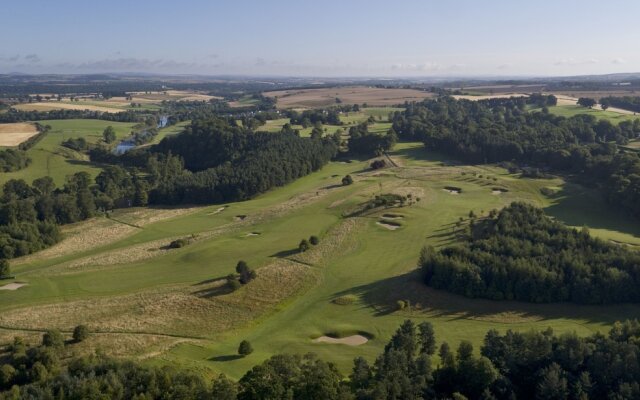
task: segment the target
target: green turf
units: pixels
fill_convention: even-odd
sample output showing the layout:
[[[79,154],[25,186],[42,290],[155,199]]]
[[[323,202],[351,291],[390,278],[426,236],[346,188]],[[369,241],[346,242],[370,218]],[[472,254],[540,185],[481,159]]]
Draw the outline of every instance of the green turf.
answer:
[[[10,179],[23,179],[30,183],[37,178],[50,175],[58,185],[63,184],[66,176],[80,171],[85,171],[95,176],[101,171],[100,167],[89,162],[86,156],[60,145],[65,139],[83,137],[90,143],[98,143],[102,138],[102,132],[108,126],[113,126],[119,140],[130,134],[132,128],[135,124],[86,119],[71,119],[69,120],[51,120],[37,121],[43,125],[50,125],[52,128],[45,138],[40,141],[27,152],[32,161],[30,166],[19,171],[0,174],[0,185]]]
[[[549,214],[574,226],[588,225],[595,236],[640,245],[640,232],[637,225],[608,208],[597,192],[563,182],[560,178],[540,180],[524,179],[493,166],[457,166],[446,157],[427,151],[418,143],[399,143],[392,155],[406,168],[380,171],[376,176],[357,175],[368,164],[364,161],[351,163],[331,163],[322,170],[249,201],[229,204],[223,212],[212,214],[219,206],[206,207],[194,213],[146,226],[132,236],[87,252],[32,262],[14,268],[16,275],[30,285],[16,291],[0,293],[0,311],[18,307],[132,293],[179,283],[193,283],[224,276],[232,271],[238,259],[244,259],[256,267],[268,265],[278,253],[294,249],[301,238],[317,235],[323,240],[343,219],[342,215],[374,194],[404,188],[421,191],[418,204],[392,211],[404,215],[401,229],[390,231],[376,224],[384,212],[360,218],[360,227],[316,269],[321,274],[318,282],[303,293],[286,301],[275,310],[248,325],[230,331],[193,332],[211,338],[196,344],[182,344],[147,362],[158,364],[173,364],[205,371],[223,371],[236,379],[257,362],[275,353],[312,351],[337,364],[343,372],[348,372],[352,358],[361,355],[371,360],[380,352],[394,330],[406,318],[432,321],[440,340],[445,339],[455,345],[462,339],[469,339],[478,347],[488,329],[541,329],[551,327],[558,332],[576,331],[581,334],[605,330],[614,320],[638,316],[640,306],[593,307],[562,304],[540,305],[468,299],[425,288],[414,271],[419,250],[425,243],[440,246],[454,243],[453,223],[473,210],[477,215],[517,200],[529,201],[546,208]],[[206,231],[232,222],[235,215],[252,215],[300,195],[315,193],[319,188],[337,184],[347,172],[357,177],[355,184],[334,190],[328,195],[283,215],[267,219],[240,231],[229,232],[149,260],[63,275],[52,274],[57,264],[100,252],[120,252],[133,244]],[[374,339],[360,347],[312,343],[311,338],[330,332],[349,333],[358,331],[369,332]],[[256,351],[248,358],[231,359],[241,339],[249,339]],[[401,299],[409,299],[414,308],[400,312],[389,312],[388,307]],[[331,300],[344,295],[356,296],[354,304],[336,305]],[[462,187],[461,195],[452,195],[442,189],[446,186]],[[539,190],[544,187],[556,188],[557,193],[550,197],[543,196]],[[497,196],[490,192],[493,186],[508,188],[508,192]],[[128,215],[126,209],[113,216],[124,221]],[[243,235],[249,231],[259,231],[262,235],[249,238]],[[172,333],[172,327],[166,326],[166,333]]]
[[[570,117],[581,114],[585,114],[592,115],[600,119],[606,119],[613,123],[617,123],[628,120],[632,121],[640,117],[629,114],[624,114],[611,111],[605,111],[599,108],[593,107],[595,108],[590,109],[576,105],[563,105],[559,106],[555,106],[549,107],[549,111],[553,114],[566,117]]]

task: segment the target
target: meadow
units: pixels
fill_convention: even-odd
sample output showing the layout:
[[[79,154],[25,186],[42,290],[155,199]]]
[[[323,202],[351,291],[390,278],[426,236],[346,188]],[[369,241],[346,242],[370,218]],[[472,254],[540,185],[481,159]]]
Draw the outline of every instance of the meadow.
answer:
[[[63,185],[66,176],[83,170],[94,176],[101,172],[101,167],[90,162],[85,155],[60,145],[63,141],[70,138],[84,137],[90,143],[96,143],[102,140],[102,133],[107,126],[113,126],[119,140],[129,135],[135,123],[124,123],[86,119],[72,119],[70,120],[50,120],[38,121],[43,125],[51,125],[51,131],[32,148],[28,150],[28,156],[32,159],[32,163],[28,167],[18,171],[0,174],[0,185],[10,179],[23,179],[28,182],[44,176],[51,176],[57,185]]]
[[[99,218],[64,228],[68,238],[50,249],[13,263],[17,281],[28,284],[15,291],[0,291],[0,341],[8,341],[17,333],[31,334],[54,326],[68,332],[78,323],[87,323],[95,335],[74,350],[80,352],[98,348],[110,354],[139,357],[148,363],[177,365],[212,375],[221,371],[236,379],[255,364],[273,354],[315,352],[325,359],[336,362],[342,372],[348,372],[353,358],[361,355],[372,361],[404,318],[433,322],[437,336],[455,345],[464,338],[478,346],[488,329],[542,330],[551,327],[557,333],[574,331],[582,335],[607,329],[616,320],[636,316],[640,306],[626,305],[604,307],[563,304],[542,305],[467,299],[423,286],[414,267],[422,245],[444,246],[458,241],[455,224],[472,210],[480,216],[520,199],[544,207],[549,214],[577,227],[588,225],[595,236],[640,246],[640,228],[607,206],[596,192],[557,178],[541,180],[526,179],[494,166],[459,165],[436,153],[426,152],[420,143],[399,143],[390,155],[398,167],[375,171],[367,169],[369,161],[333,162],[320,171],[246,202],[181,209],[120,210],[108,218]],[[381,193],[412,194],[413,205],[346,218],[358,205]],[[221,283],[241,258],[257,269],[258,279],[230,294]],[[343,336],[361,333],[370,339],[365,345],[353,346],[313,342],[320,335]],[[320,244],[304,254],[297,251],[299,240],[317,234]],[[256,351],[245,359],[235,356],[239,341],[248,338]],[[193,242],[182,249],[167,250],[169,241],[187,237]],[[393,218],[400,228],[391,231],[379,223]],[[340,186],[340,178],[350,173],[356,182],[348,186]],[[411,306],[401,311],[394,310],[397,300],[406,300]],[[457,196],[444,189],[453,186],[463,189]],[[540,193],[543,186],[556,191],[548,197]],[[495,186],[506,190],[495,194]]]

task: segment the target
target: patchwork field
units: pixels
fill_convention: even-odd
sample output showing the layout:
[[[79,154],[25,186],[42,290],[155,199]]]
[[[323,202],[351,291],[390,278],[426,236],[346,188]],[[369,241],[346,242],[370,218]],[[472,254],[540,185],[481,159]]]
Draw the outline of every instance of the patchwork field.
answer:
[[[90,104],[86,104],[83,102],[75,102],[71,103],[51,101],[49,102],[38,102],[19,104],[12,107],[22,111],[41,111],[64,110],[82,110],[97,111],[109,113],[113,113],[122,112],[123,110],[117,107],[101,106]]]
[[[348,373],[353,358],[361,355],[372,361],[404,318],[433,322],[437,336],[454,345],[465,338],[478,345],[489,328],[523,330],[553,328],[557,333],[574,331],[580,334],[606,330],[614,320],[637,316],[640,306],[626,305],[604,307],[563,304],[540,305],[468,299],[425,287],[414,268],[422,245],[444,246],[458,241],[456,222],[472,210],[480,216],[519,199],[544,207],[548,213],[578,228],[586,224],[594,235],[634,246],[640,245],[640,227],[608,208],[597,192],[556,179],[529,180],[492,166],[457,165],[441,155],[425,151],[420,143],[399,143],[390,156],[399,167],[374,171],[367,169],[369,160],[331,163],[322,170],[246,202],[182,209],[120,210],[109,219],[99,218],[65,228],[66,240],[45,252],[12,262],[17,282],[27,284],[14,290],[0,290],[0,340],[7,342],[17,333],[31,334],[54,326],[68,333],[79,323],[86,323],[95,334],[77,348],[80,353],[97,347],[112,355],[134,355],[151,364],[173,364],[212,375],[221,371],[236,379],[258,362],[277,352],[316,353]],[[412,194],[412,205],[348,217],[357,206],[379,193]],[[257,269],[257,280],[230,294],[222,283],[241,258]],[[249,339],[256,351],[245,359],[234,356],[241,339]],[[297,251],[299,241],[317,234],[320,244],[304,254]],[[192,243],[184,248],[167,250],[170,240],[191,237]],[[356,181],[350,186],[340,186],[340,178],[349,173]],[[397,300],[408,300],[411,306],[399,312],[394,309]],[[544,187],[553,188],[556,193],[547,198],[539,190]],[[327,339],[315,340],[322,337],[345,338],[343,344]],[[456,196],[446,187],[461,188]]]
[[[8,123],[4,124],[0,124],[0,147],[12,147],[17,146],[38,133],[36,126],[30,123]]]
[[[299,89],[265,92],[264,95],[277,98],[276,106],[281,109],[292,108],[305,108],[322,107],[336,104],[338,98],[342,104],[367,104],[373,106],[391,106],[401,104],[405,102],[419,101],[425,98],[432,97],[432,93],[411,89],[402,89],[396,88],[392,89],[358,86],[356,87],[344,87],[313,89]]]
[[[38,121],[43,125],[50,125],[52,128],[47,135],[28,151],[28,156],[32,159],[32,163],[26,168],[18,171],[0,174],[0,185],[10,179],[23,179],[30,183],[37,178],[50,175],[58,185],[63,184],[66,176],[80,171],[89,172],[93,177],[101,171],[101,167],[90,162],[85,155],[60,145],[63,141],[70,138],[84,137],[89,143],[95,143],[101,140],[103,130],[108,126],[113,126],[119,139],[123,138],[130,134],[132,128],[135,124],[86,119],[71,120],[48,120]]]

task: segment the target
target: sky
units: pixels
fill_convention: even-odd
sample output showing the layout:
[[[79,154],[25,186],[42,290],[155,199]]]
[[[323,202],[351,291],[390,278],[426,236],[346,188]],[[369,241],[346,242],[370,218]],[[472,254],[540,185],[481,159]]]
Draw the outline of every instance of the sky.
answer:
[[[628,72],[640,72],[640,0],[440,0],[179,0],[54,0],[2,1],[0,15],[0,73],[81,73],[132,72],[170,74],[347,77],[363,76],[386,77],[558,76]]]

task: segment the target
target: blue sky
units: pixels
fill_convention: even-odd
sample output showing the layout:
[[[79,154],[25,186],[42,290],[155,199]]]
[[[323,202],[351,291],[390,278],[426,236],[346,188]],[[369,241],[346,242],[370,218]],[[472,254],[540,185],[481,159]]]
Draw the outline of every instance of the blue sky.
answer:
[[[0,16],[0,72],[57,73],[134,72],[200,74],[294,75],[299,76],[463,76],[574,75],[640,71],[640,23],[640,1],[634,0],[528,0],[394,0],[317,0],[240,0],[226,1],[206,0],[156,1],[116,0],[22,0],[3,2]]]

